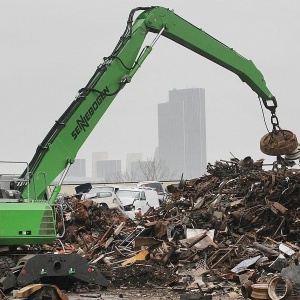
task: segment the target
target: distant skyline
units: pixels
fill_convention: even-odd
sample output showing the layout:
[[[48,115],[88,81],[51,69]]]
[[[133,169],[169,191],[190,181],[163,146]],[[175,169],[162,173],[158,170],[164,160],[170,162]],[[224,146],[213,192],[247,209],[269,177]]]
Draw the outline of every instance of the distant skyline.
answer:
[[[300,76],[300,44],[298,39],[300,28],[300,2],[296,0],[283,1],[277,0],[225,0],[150,1],[126,0],[103,1],[57,0],[46,1],[30,0],[3,0],[0,4],[0,35],[1,39],[0,56],[0,76],[2,109],[1,120],[2,124],[0,156],[2,160],[30,162],[37,148],[54,124],[74,99],[80,89],[85,86],[104,57],[110,55],[125,29],[130,10],[137,7],[159,5],[172,9],[178,15],[222,42],[253,62],[262,73],[272,94],[276,96],[278,103],[277,115],[282,128],[290,130],[300,137],[298,106],[298,80]],[[168,92],[174,88],[204,88],[206,92],[207,161],[212,163],[221,159],[230,159],[233,155],[241,159],[249,155],[255,160],[263,158],[268,163],[276,159],[263,154],[259,148],[260,138],[267,133],[257,95],[233,73],[161,36],[144,63],[131,81],[116,98],[78,153],[77,158],[86,160],[88,174],[91,170],[93,152],[109,152],[110,158],[126,161],[126,153],[143,153],[143,160],[152,157],[158,144],[157,133],[157,104],[168,101]],[[264,110],[267,125],[271,128],[269,111]],[[150,44],[155,36],[151,35],[146,44]]]
[[[169,92],[169,98],[167,102],[158,104],[158,126],[159,158],[170,170],[170,174],[174,174],[172,178],[180,179],[182,174],[188,179],[199,177],[205,173],[207,164],[206,153],[206,132],[205,109],[205,89],[201,88],[187,89],[174,89]]]
[[[131,176],[132,167],[135,174],[141,173],[141,164],[154,159],[161,162],[161,166],[165,165],[165,176],[164,180],[169,180],[180,179],[182,174],[188,179],[203,176],[206,172],[207,161],[206,156],[206,132],[205,109],[205,89],[201,88],[195,88],[191,89],[174,89],[169,91],[169,98],[167,102],[158,104],[158,146],[153,151],[153,156],[149,157],[143,159],[143,153],[127,153],[125,161],[120,158],[111,159],[109,152],[92,152],[92,165],[88,169],[92,168],[92,173],[88,172],[90,177],[105,179],[110,178],[109,180],[120,178],[125,172]],[[80,173],[81,163],[77,166],[70,169],[71,174]],[[139,137],[135,137],[134,141],[139,142]],[[141,179],[143,175],[135,175]]]

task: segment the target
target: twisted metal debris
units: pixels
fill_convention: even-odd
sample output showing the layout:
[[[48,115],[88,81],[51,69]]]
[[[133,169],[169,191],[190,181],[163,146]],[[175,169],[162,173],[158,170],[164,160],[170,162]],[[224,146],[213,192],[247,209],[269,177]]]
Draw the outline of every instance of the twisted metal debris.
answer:
[[[75,195],[66,197],[60,204],[64,210],[63,219],[57,221],[63,237],[50,245],[44,245],[43,248],[54,253],[78,253],[100,269],[115,287],[170,287],[181,292],[187,290],[204,295],[235,293],[246,298],[265,299],[266,293],[270,299],[282,299],[289,296],[298,297],[300,280],[300,265],[298,269],[300,221],[300,181],[299,170],[284,166],[277,161],[266,170],[262,160],[254,161],[250,156],[242,160],[237,159],[217,161],[213,164],[208,164],[206,174],[194,179],[181,179],[179,185],[167,185],[167,197],[159,209],[150,209],[147,213],[132,220],[116,211],[112,211],[99,206],[91,200],[82,201]],[[281,290],[280,296],[277,288],[280,284]]]

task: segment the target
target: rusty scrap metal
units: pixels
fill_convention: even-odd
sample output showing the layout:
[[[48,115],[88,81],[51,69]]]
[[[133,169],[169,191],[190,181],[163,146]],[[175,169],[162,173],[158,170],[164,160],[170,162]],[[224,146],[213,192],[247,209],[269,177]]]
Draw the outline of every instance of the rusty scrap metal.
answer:
[[[293,289],[293,285],[292,281],[277,274],[275,276],[271,278],[268,284],[268,293],[269,297],[273,300],[287,299],[292,295]]]
[[[22,288],[20,290],[16,291],[14,298],[17,299],[43,299],[62,300],[67,300],[69,299],[67,295],[62,292],[57,286],[48,284],[33,284]]]
[[[289,168],[264,170],[263,160],[255,161],[248,156],[243,159],[222,160],[208,165],[206,174],[197,178],[186,180],[181,178],[179,185],[172,184],[167,187],[167,195],[164,203],[157,209],[151,209],[144,215],[134,220],[130,219],[116,211],[111,211],[99,206],[91,200],[80,200],[76,196],[65,197],[63,206],[65,232],[64,236],[50,245],[43,245],[43,249],[55,253],[76,253],[85,257],[102,271],[111,274],[113,285],[117,287],[140,287],[169,286],[187,289],[192,287],[197,288],[196,282],[201,283],[201,290],[213,291],[215,285],[211,283],[218,278],[225,278],[233,284],[239,283],[242,295],[261,297],[267,297],[266,283],[259,280],[267,273],[280,272],[283,278],[293,280],[300,284],[299,256],[300,248],[300,212],[299,208],[300,192],[300,171]],[[179,267],[194,268],[184,281],[180,274]],[[291,279],[287,274],[293,274]]]

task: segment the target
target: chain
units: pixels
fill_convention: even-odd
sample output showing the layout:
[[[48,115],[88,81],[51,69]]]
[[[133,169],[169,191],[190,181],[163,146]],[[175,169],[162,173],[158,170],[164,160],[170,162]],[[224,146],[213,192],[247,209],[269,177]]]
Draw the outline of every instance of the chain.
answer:
[[[276,112],[272,112],[271,117],[271,123],[273,127],[273,132],[275,132],[279,130],[280,130],[279,122],[278,118],[275,113]]]
[[[280,132],[286,141],[290,140],[290,138],[286,132],[280,128],[279,123],[278,117],[276,116],[275,111],[272,111],[271,116],[271,123],[273,127],[272,134],[271,132],[272,136],[274,133],[275,135],[279,133]]]

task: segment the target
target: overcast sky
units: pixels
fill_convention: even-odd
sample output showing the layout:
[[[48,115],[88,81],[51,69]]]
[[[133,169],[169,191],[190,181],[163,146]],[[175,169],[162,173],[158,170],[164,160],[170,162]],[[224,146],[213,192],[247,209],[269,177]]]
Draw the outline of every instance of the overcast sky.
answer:
[[[84,87],[103,58],[110,54],[124,31],[129,13],[134,7],[158,5],[173,9],[175,13],[237,51],[246,58],[251,59],[264,76],[269,89],[278,101],[277,114],[282,128],[291,130],[299,136],[299,99],[298,94],[300,74],[300,17],[300,0],[218,0],[152,1],[120,0],[109,1],[91,0],[53,0],[49,1],[31,0],[2,0],[0,4],[0,67],[1,101],[1,160],[30,161],[39,145],[55,122],[74,99],[79,89]],[[144,159],[153,157],[154,150],[158,143],[157,124],[157,104],[168,101],[168,91],[174,88],[205,88],[206,95],[207,145],[207,160],[213,164],[216,160],[232,158],[231,153],[241,159],[249,155],[255,160],[263,158],[268,162],[274,159],[263,154],[259,148],[260,138],[267,133],[257,95],[233,73],[161,36],[152,52],[131,82],[121,91],[79,152],[77,158],[86,158],[89,170],[92,152],[109,152],[109,159],[125,159],[126,153],[142,152]],[[270,112],[265,110],[268,125],[270,125]]]

